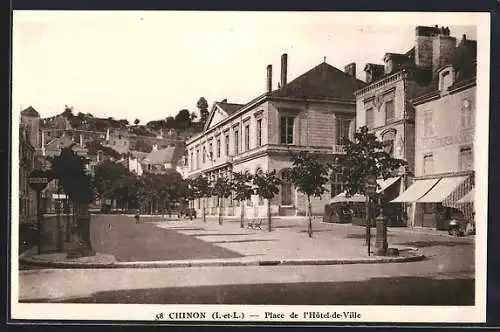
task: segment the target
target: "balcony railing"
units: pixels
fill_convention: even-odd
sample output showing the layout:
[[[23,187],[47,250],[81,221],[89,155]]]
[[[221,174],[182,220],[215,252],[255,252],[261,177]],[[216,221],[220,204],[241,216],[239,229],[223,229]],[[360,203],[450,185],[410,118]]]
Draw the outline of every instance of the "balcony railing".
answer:
[[[332,152],[337,154],[341,154],[345,153],[345,146],[343,145],[336,145],[336,144],[332,146]]]

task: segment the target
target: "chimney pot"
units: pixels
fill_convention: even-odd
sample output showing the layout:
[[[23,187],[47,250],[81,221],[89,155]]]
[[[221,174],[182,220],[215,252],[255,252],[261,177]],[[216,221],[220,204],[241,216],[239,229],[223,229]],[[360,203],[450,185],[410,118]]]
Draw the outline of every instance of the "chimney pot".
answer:
[[[281,57],[281,87],[283,88],[287,83],[287,58],[288,56],[285,52]]]
[[[270,63],[267,67],[267,84],[266,89],[267,87],[267,92],[271,92],[272,90],[272,66]]]
[[[349,75],[353,77],[356,77],[356,64],[354,62],[349,64],[344,67],[344,72]]]

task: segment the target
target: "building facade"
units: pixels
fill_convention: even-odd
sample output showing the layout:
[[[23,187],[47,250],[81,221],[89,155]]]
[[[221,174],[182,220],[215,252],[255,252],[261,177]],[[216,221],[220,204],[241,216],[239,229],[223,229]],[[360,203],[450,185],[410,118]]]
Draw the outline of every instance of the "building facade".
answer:
[[[416,137],[420,138],[420,133],[416,133],[416,120],[415,107],[412,102],[417,97],[427,92],[433,86],[437,76],[437,71],[452,58],[456,45],[456,38],[450,36],[450,29],[443,27],[436,27],[417,26],[415,32],[415,46],[405,53],[385,53],[383,64],[367,64],[365,67],[367,86],[355,92],[356,98],[356,117],[357,127],[366,126],[382,141],[386,143],[386,151],[396,158],[402,159],[407,162],[407,167],[398,171],[393,175],[401,178],[393,184],[396,188],[388,189],[385,193],[385,201],[392,201],[411,184],[420,160],[416,152]],[[406,202],[388,204],[388,209],[401,214],[401,219],[407,224],[412,224],[410,207]]]
[[[412,100],[416,110],[415,171],[414,183],[398,200],[412,203],[411,225],[416,226],[431,227],[445,230],[450,219],[464,219],[473,223],[473,202],[465,203],[457,202],[474,187],[474,147],[476,106],[476,42],[468,40],[464,35],[459,44],[454,50],[451,57],[437,69],[435,79],[426,92]]]
[[[281,177],[283,168],[292,167],[290,152],[307,151],[318,155],[326,161],[332,161],[334,154],[343,152],[341,138],[354,135],[355,105],[353,92],[362,86],[363,82],[355,78],[355,64],[348,65],[344,73],[324,62],[287,84],[287,55],[283,54],[282,59],[280,87],[272,91],[272,66],[268,65],[266,85],[267,92],[246,104],[236,104],[225,101],[214,103],[203,132],[187,141],[186,146],[188,170],[186,176],[191,177],[203,174],[213,178],[220,176],[230,177],[231,172],[249,172],[254,175],[258,170],[266,171],[276,170]],[[304,215],[306,210],[306,198],[295,189],[292,184],[284,182],[281,186],[279,194],[271,200],[271,214],[276,215]],[[264,199],[254,196],[241,207],[239,202],[227,199],[223,205],[223,215],[240,215],[242,207],[247,217],[263,216],[267,214]],[[323,214],[324,205],[329,202],[330,195],[325,194],[322,199],[314,199],[312,203],[313,214]],[[208,200],[208,213],[218,214],[218,200],[214,197]],[[199,200],[194,203],[194,209],[200,209],[202,205]]]
[[[19,215],[19,219],[20,223],[32,221],[36,219],[36,193],[30,186],[28,180],[29,175],[36,167],[36,162],[35,149],[31,143],[30,138],[30,131],[22,122],[19,129],[19,208],[20,206]]]

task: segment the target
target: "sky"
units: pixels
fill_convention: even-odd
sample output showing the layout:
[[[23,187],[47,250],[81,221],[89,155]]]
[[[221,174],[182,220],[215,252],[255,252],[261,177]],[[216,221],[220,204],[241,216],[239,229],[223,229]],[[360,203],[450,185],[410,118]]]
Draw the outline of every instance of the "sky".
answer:
[[[14,114],[31,105],[44,117],[61,113],[66,105],[72,105],[75,112],[91,113],[95,116],[129,120],[140,119],[142,123],[175,115],[181,108],[196,112],[196,101],[203,96],[209,104],[226,99],[231,102],[244,104],[265,92],[267,64],[273,65],[273,88],[277,87],[280,74],[280,58],[282,53],[288,53],[288,82],[324,61],[342,70],[347,63],[356,62],[358,78],[364,79],[363,66],[367,63],[381,63],[385,52],[405,53],[414,45],[415,25],[450,26],[451,34],[459,39],[465,33],[468,39],[477,39],[474,14],[439,13],[439,15],[399,13],[390,15],[378,13],[264,12],[95,12],[15,11],[13,16],[12,95],[12,109]]]

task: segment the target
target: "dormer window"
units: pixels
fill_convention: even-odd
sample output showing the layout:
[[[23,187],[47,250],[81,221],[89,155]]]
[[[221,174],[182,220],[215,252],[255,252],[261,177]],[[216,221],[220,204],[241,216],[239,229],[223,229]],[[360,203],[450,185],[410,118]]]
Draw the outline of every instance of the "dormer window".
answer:
[[[439,79],[439,88],[441,92],[443,92],[447,91],[450,86],[454,83],[454,73],[452,67],[448,67],[444,69],[440,72]]]

